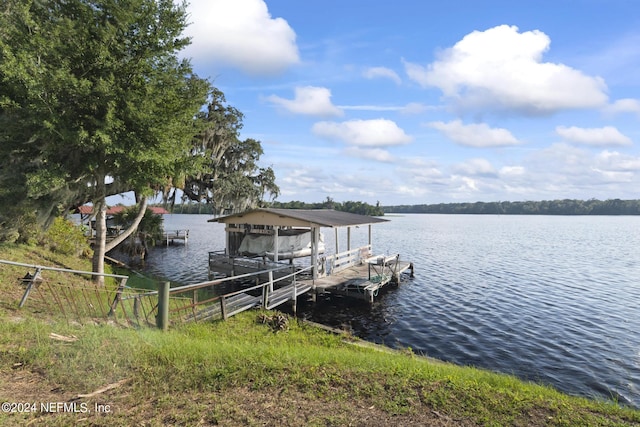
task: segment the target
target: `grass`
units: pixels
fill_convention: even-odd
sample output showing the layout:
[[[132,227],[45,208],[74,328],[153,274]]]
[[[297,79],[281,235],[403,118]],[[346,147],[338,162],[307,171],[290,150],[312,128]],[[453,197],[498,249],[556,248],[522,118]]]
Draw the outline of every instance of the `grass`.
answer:
[[[0,424],[75,425],[337,425],[460,425],[619,426],[640,425],[640,412],[620,407],[611,402],[602,402],[567,396],[548,387],[522,382],[513,377],[444,363],[416,356],[409,351],[393,351],[370,345],[348,336],[332,334],[289,318],[287,330],[276,332],[258,319],[260,314],[271,316],[272,312],[246,312],[225,322],[176,325],[164,333],[152,328],[124,328],[104,323],[83,325],[15,310],[9,300],[0,305],[0,397],[6,402],[83,402],[89,410],[84,413],[58,413],[0,414]],[[6,300],[8,279],[15,275],[0,265],[0,292]],[[110,383],[118,386],[90,397],[77,397],[99,390]],[[51,332],[78,340],[67,342],[50,338]],[[6,259],[6,253],[0,251],[0,259]]]

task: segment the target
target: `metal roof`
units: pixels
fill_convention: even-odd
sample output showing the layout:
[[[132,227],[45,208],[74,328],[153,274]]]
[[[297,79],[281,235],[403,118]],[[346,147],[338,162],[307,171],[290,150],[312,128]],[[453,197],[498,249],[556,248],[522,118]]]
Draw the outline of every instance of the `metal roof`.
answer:
[[[312,210],[292,209],[261,208],[210,220],[230,224],[244,223],[258,225],[279,225],[302,226],[338,227],[362,225],[384,222],[389,220],[376,217],[356,214],[334,210],[316,209]]]

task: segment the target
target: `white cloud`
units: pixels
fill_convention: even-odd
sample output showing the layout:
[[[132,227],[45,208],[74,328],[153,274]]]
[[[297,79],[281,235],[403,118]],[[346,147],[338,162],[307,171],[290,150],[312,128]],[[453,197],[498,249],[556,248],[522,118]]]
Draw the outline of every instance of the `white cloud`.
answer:
[[[581,128],[573,126],[571,127],[558,126],[556,129],[556,133],[569,142],[594,146],[628,145],[632,144],[631,139],[618,131],[615,127],[607,126],[600,128]]]
[[[405,107],[403,106],[393,106],[371,105],[340,105],[339,108],[344,110],[363,111],[403,111]]]
[[[284,167],[285,175],[281,178],[279,178],[283,188],[296,188],[304,190],[313,189],[318,187],[320,183],[328,179],[328,176],[318,167],[307,167],[302,168],[296,167],[292,167],[291,170],[287,170],[288,168]]]
[[[640,116],[640,100],[636,99],[627,98],[625,99],[621,99],[616,101],[612,104],[606,106],[603,110],[605,113],[613,115],[613,114],[628,113],[634,113]]]
[[[430,107],[425,105],[421,103],[413,102],[406,104],[400,111],[401,113],[409,115],[416,114],[420,114],[430,109],[435,109],[434,107]]]
[[[560,110],[601,107],[607,102],[606,85],[601,78],[587,76],[580,71],[562,64],[542,62],[543,54],[549,49],[550,39],[546,34],[537,30],[519,33],[517,27],[503,25],[483,31],[473,31],[452,47],[443,51],[437,61],[425,67],[405,61],[405,69],[409,77],[424,87],[438,87],[451,102],[463,109],[491,109],[503,111],[515,111],[530,115],[550,114]]]
[[[295,96],[293,100],[286,99],[273,95],[269,96],[267,100],[282,107],[292,113],[324,117],[341,116],[345,113],[341,109],[333,105],[331,101],[331,91],[323,87],[305,86],[307,87],[295,87]]]
[[[611,198],[613,194],[620,194],[628,184],[634,182],[638,185],[640,177],[640,158],[621,154],[616,152],[604,151],[595,155],[589,150],[567,144],[559,143],[534,153],[530,158],[525,160],[528,166],[528,173],[526,180],[532,188],[539,192],[549,192],[551,198],[580,198],[587,199],[592,197],[605,199]],[[619,185],[624,183],[625,187]]]
[[[598,168],[614,171],[640,172],[640,157],[636,157],[622,154],[618,152],[605,150],[596,156],[596,161]]]
[[[479,182],[477,180],[464,176],[453,175],[451,179],[453,187],[454,193],[462,193],[457,196],[467,197],[473,193],[479,192],[478,184]]]
[[[394,111],[409,115],[415,114],[419,114],[429,110],[434,110],[442,108],[440,107],[432,106],[428,106],[421,103],[412,102],[402,106],[395,106],[373,105],[341,105],[337,107],[343,110],[366,111]]]
[[[378,148],[363,148],[355,146],[351,146],[346,149],[345,152],[348,155],[368,160],[373,160],[375,161],[389,163],[394,161],[394,157],[386,150]]]
[[[384,67],[372,67],[367,69],[363,72],[363,76],[368,79],[382,78],[386,78],[391,80],[397,84],[401,84],[401,79],[398,74],[394,71],[388,68]]]
[[[516,145],[520,143],[508,130],[500,128],[491,128],[485,123],[464,125],[460,120],[456,120],[446,123],[440,121],[427,123],[429,127],[439,130],[455,143],[466,146],[475,147],[492,147]]]
[[[339,123],[326,121],[315,123],[312,128],[313,133],[319,136],[327,138],[340,140],[350,145],[365,147],[383,147],[409,143],[414,139],[405,133],[395,122],[385,119],[374,119],[370,120],[352,120]]]
[[[500,169],[499,174],[502,177],[516,177],[521,176],[525,174],[526,170],[523,166],[505,166]]]
[[[254,75],[270,75],[279,73],[300,61],[295,32],[283,18],[271,18],[266,3],[262,0],[192,0],[188,8],[190,25],[186,29],[185,34],[192,37],[192,43],[184,52],[198,61],[204,61],[238,68],[246,73]]]
[[[633,182],[634,174],[630,172],[625,172],[609,171],[597,169],[594,168],[593,171],[598,173],[601,175],[603,183],[628,183]]]
[[[470,159],[462,163],[458,164],[454,166],[454,172],[459,174],[477,176],[482,176],[489,177],[496,176],[496,171],[489,161],[485,159],[479,158]]]

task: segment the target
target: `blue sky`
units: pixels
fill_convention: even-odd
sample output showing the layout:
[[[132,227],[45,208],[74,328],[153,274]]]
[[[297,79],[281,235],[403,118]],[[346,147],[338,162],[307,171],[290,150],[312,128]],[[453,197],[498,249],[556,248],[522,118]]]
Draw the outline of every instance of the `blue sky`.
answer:
[[[241,137],[261,140],[265,152],[260,164],[274,167],[281,200],[323,201],[328,196],[337,201],[358,200],[386,205],[510,200],[640,198],[640,10],[635,0],[476,1],[358,0],[191,0],[188,33],[193,43],[184,52],[200,76],[210,78],[225,94],[228,102],[245,114]]]

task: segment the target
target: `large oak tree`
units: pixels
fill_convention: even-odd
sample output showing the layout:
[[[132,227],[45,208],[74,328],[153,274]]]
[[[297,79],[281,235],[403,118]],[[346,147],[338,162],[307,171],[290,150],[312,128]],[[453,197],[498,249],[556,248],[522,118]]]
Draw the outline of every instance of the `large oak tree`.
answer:
[[[209,203],[218,214],[227,211],[238,212],[264,203],[267,197],[276,198],[280,191],[275,182],[275,174],[271,167],[261,167],[257,164],[263,152],[261,142],[251,138],[241,139],[240,134],[243,124],[243,114],[235,108],[227,104],[223,93],[214,88],[210,93],[209,102],[206,109],[198,114],[197,121],[201,130],[193,140],[192,155],[198,162],[197,171],[184,176],[184,178],[175,180],[174,186],[183,190],[183,198],[193,201]],[[175,201],[175,191],[168,199]]]
[[[13,199],[13,206],[36,210],[41,218],[50,217],[74,203],[92,202],[96,213],[97,240],[94,257],[94,272],[103,272],[106,247],[105,199],[108,195],[134,190],[140,197],[141,214],[145,208],[147,196],[166,186],[169,177],[184,175],[191,152],[193,135],[199,132],[194,118],[205,103],[210,89],[209,83],[195,75],[188,60],[180,60],[178,54],[190,41],[181,35],[187,23],[185,4],[177,5],[171,0],[5,0],[0,7],[0,204]],[[0,217],[0,221],[10,221],[12,214],[5,211]]]

